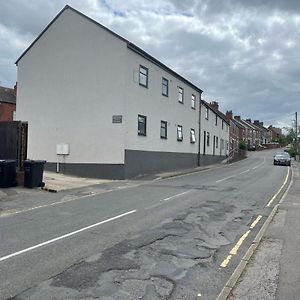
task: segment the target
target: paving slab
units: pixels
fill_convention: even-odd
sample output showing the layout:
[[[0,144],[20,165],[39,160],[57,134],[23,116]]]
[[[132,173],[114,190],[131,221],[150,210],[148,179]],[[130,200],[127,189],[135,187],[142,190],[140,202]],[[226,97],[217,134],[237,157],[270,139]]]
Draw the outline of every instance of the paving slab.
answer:
[[[45,182],[45,186],[44,189],[52,191],[59,191],[78,188],[105,183],[110,182],[113,180],[99,179],[88,178],[66,175],[62,174],[53,172],[45,171],[44,174],[43,181]]]

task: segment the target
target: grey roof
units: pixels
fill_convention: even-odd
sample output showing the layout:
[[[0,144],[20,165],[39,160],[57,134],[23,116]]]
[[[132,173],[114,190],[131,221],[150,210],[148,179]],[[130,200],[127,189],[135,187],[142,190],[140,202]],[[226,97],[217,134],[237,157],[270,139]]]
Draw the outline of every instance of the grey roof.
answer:
[[[250,125],[257,131],[262,131],[262,129],[255,124],[250,122],[246,120],[246,122]]]
[[[244,128],[246,127],[237,120],[233,118],[232,120],[234,124],[238,127],[242,129],[246,129]]]
[[[146,52],[137,46],[121,36],[99,23],[84,14],[79,11],[68,5],[66,5],[57,15],[45,28],[37,37],[31,44],[21,55],[17,60],[15,63],[17,65],[20,60],[30,49],[39,39],[47,30],[57,19],[66,9],[70,9],[71,10],[92,22],[97,25],[101,28],[107,31],[116,37],[127,43],[127,47],[153,63],[157,65],[163,69],[179,79],[199,92],[202,93],[203,91],[195,85],[174,71]]]
[[[5,103],[16,104],[16,96],[14,94],[14,89],[9,88],[0,86],[0,101],[1,103]]]

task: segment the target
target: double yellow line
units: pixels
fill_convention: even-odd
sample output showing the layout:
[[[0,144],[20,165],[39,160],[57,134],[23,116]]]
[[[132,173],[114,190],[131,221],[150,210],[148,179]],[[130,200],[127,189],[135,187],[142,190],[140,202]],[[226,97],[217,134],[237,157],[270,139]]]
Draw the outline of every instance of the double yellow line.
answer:
[[[234,255],[236,255],[243,242],[244,242],[250,233],[252,229],[256,226],[261,219],[262,217],[262,215],[258,215],[254,221],[252,223],[249,228],[241,237],[229,253],[229,254],[223,261],[220,265],[220,267],[224,268],[227,267],[227,266]],[[266,207],[270,207],[273,202],[281,192],[286,184],[288,180],[290,172],[290,168],[288,168],[288,171],[285,179],[284,182],[280,188],[273,196],[269,201]]]
[[[256,226],[262,217],[262,215],[258,215],[254,221],[253,221],[248,230],[244,233],[235,245],[231,250],[229,254],[223,261],[220,266],[220,267],[225,268],[229,263],[232,257],[237,254],[238,251],[242,244],[248,236],[253,228]]]

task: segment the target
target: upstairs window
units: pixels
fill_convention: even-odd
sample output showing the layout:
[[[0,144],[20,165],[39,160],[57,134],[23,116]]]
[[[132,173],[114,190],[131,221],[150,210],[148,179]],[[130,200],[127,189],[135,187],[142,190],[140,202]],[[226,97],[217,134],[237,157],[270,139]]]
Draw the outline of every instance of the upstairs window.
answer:
[[[178,102],[183,103],[184,101],[184,92],[183,88],[179,87],[178,88]]]
[[[218,123],[218,117],[219,116],[215,115],[215,124],[217,127]]]
[[[167,122],[165,121],[161,121],[160,133],[160,137],[164,139],[167,139]]]
[[[196,99],[195,95],[192,94],[191,99],[191,107],[192,109],[196,109]]]
[[[205,119],[208,120],[209,118],[209,111],[207,107],[205,109]]]
[[[177,128],[177,141],[182,141],[183,139],[183,127],[180,125],[178,125]]]
[[[147,117],[142,115],[138,115],[138,135],[145,136],[146,136],[146,125]]]
[[[195,143],[196,142],[196,138],[195,131],[196,130],[192,129],[190,131],[190,143]]]
[[[222,119],[222,131],[224,128],[224,121]]]
[[[166,96],[167,98],[168,96],[168,90],[169,80],[165,79],[167,78],[162,78],[162,95]]]
[[[139,70],[139,85],[143,86],[147,88],[148,88],[148,68],[144,67],[145,66],[140,65]]]

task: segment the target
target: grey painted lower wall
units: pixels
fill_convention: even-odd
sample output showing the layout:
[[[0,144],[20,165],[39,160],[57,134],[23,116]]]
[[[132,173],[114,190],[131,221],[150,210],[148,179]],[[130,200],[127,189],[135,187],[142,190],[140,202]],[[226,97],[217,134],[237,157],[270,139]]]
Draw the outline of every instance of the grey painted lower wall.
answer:
[[[191,153],[158,152],[149,151],[125,150],[125,165],[121,164],[71,163],[60,163],[60,173],[84,177],[110,179],[125,179],[134,178],[142,175],[155,174],[160,172],[184,169],[197,167],[198,161],[198,155]],[[200,158],[200,165],[204,166],[218,163],[225,159],[225,156],[201,155]],[[46,170],[54,172],[56,171],[56,163],[52,162],[47,162],[45,166]]]
[[[125,177],[128,178],[136,177],[140,175],[157,173],[159,172],[180,169],[192,168],[197,166],[198,154],[188,153],[162,152],[146,151],[129,150],[125,150]]]
[[[205,155],[201,155],[200,158],[200,166],[205,166],[219,163],[226,159],[226,156],[221,156]]]
[[[124,179],[124,164],[98,164],[92,163],[94,164],[88,163],[60,163],[60,173],[78,176],[85,177],[93,178],[114,179]],[[46,162],[45,169],[49,171],[56,172],[56,163],[52,162]]]

